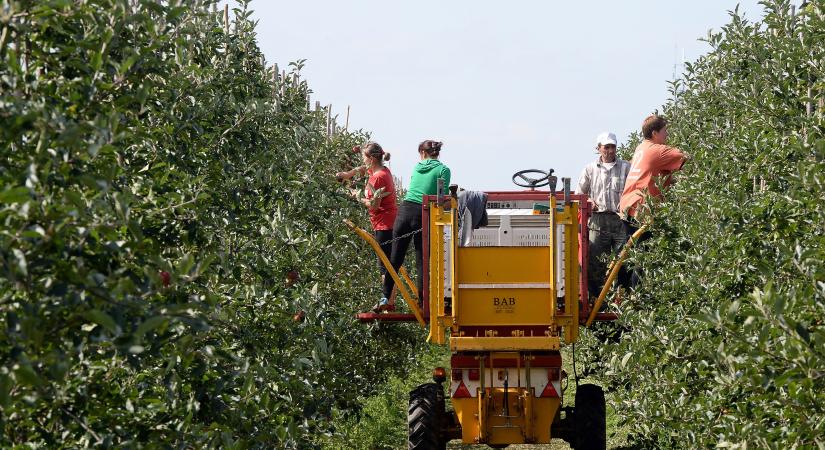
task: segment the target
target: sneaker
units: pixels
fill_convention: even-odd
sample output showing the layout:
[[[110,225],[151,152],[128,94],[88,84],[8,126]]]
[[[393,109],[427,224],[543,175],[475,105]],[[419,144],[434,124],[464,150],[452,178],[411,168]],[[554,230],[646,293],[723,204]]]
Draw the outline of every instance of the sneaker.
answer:
[[[382,311],[386,310],[389,305],[388,300],[387,298],[383,297],[382,297],[376,305],[372,308],[372,312],[375,313],[379,313]]]

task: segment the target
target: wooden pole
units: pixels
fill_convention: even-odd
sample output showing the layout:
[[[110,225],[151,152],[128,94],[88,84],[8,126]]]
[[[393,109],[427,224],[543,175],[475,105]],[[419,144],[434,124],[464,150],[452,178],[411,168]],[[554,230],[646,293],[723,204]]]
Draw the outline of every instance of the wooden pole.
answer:
[[[229,23],[229,6],[227,3],[224,8],[224,13],[223,17],[224,21],[224,26],[225,32],[228,36],[230,30]]]
[[[809,86],[807,90],[807,95],[808,99],[806,102],[806,115],[808,116],[812,115],[813,111],[813,106],[811,98],[813,94],[812,93],[812,88]]]
[[[327,108],[327,131],[328,137],[332,137],[331,122],[331,111],[332,107],[330,103]]]
[[[350,113],[350,105],[347,106],[347,107],[345,123],[345,131],[348,131],[348,125]]]
[[[279,73],[277,64],[272,65],[272,94],[274,106],[276,112],[280,112],[279,97],[278,99],[279,89],[279,84],[278,75]]]

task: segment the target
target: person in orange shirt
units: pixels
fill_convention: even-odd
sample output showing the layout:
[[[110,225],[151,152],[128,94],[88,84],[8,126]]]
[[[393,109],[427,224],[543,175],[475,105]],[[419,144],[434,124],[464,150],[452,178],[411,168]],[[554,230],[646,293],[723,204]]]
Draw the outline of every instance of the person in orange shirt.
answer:
[[[630,168],[619,204],[620,215],[624,221],[628,241],[638,229],[640,224],[647,221],[646,215],[650,208],[644,208],[646,198],[661,199],[663,195],[658,186],[668,187],[672,182],[672,174],[681,169],[688,156],[678,148],[666,145],[668,135],[666,119],[654,114],[646,118],[642,125],[642,134],[644,139],[635,149]],[[641,276],[639,269],[634,269],[628,277],[628,270],[619,276],[619,284],[628,287],[634,288],[638,283]],[[639,241],[645,240],[648,236],[647,232],[639,237]]]
[[[658,199],[662,198],[658,183],[665,187],[671,184],[671,175],[676,171],[680,170],[687,159],[686,154],[677,148],[666,145],[668,135],[666,118],[655,115],[651,115],[645,119],[642,126],[643,142],[639,144],[635,150],[625,185],[619,204],[619,211],[624,220],[634,225],[642,222],[645,198],[649,195],[651,198]]]

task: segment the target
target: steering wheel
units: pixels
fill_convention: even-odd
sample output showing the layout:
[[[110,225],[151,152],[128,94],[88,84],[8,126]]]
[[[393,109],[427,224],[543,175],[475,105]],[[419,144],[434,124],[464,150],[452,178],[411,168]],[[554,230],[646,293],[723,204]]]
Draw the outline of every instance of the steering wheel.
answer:
[[[546,186],[552,183],[554,190],[556,182],[556,177],[553,176],[554,170],[545,171],[534,169],[526,169],[515,173],[512,177],[512,182],[518,186],[529,188],[532,190],[538,187]],[[527,175],[540,175],[537,179]]]

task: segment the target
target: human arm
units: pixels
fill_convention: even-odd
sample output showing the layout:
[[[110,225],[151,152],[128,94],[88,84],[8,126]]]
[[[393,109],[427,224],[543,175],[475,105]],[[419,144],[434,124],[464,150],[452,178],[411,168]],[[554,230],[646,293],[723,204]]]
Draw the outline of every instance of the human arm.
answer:
[[[591,193],[591,180],[590,173],[585,166],[579,178],[578,188],[578,192],[588,195],[588,203],[590,204],[593,211],[597,211],[598,207],[594,200],[590,197]]]
[[[394,189],[393,183],[387,170],[379,170],[371,175],[368,180],[364,191],[365,195],[362,203],[371,211],[377,210],[380,206],[384,197],[390,196]]]
[[[360,166],[355,168],[348,171],[337,172],[335,175],[337,181],[349,180],[357,175],[363,177],[367,170],[366,166]]]
[[[659,148],[659,169],[664,172],[671,173],[680,170],[689,157],[686,153],[681,151],[679,148],[662,145]]]
[[[578,187],[578,192],[583,194],[590,195],[590,176],[589,172],[585,166],[579,178]]]
[[[380,206],[382,199],[391,194],[388,192],[386,192],[384,187],[379,188],[379,189],[372,191],[372,195],[368,197],[365,197],[359,201],[363,204],[371,211],[377,210]]]
[[[444,185],[445,191],[449,187],[451,179],[451,173],[450,169],[446,166],[443,166],[441,172],[439,176],[440,179],[441,177],[444,181]]]

